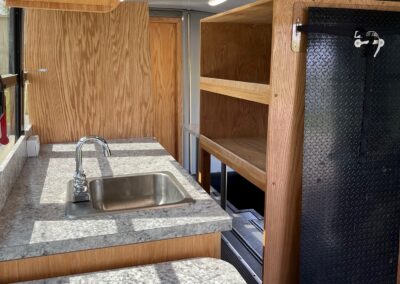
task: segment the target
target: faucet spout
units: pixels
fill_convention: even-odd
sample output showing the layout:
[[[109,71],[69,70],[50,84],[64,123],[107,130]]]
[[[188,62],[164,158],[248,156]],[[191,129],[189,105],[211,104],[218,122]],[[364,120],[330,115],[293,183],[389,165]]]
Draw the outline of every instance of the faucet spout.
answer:
[[[107,157],[111,156],[111,152],[107,143],[105,139],[95,136],[89,136],[87,137],[82,137],[78,142],[76,146],[76,170],[74,176],[74,187],[73,202],[81,202],[90,200],[90,196],[87,187],[87,182],[85,173],[83,169],[82,160],[82,149],[85,144],[89,142],[94,142],[98,144],[102,147],[104,156]]]

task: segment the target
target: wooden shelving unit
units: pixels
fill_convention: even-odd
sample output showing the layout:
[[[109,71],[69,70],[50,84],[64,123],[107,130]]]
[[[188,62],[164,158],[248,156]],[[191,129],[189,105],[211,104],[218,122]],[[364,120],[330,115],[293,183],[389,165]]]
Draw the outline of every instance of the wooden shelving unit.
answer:
[[[291,51],[293,28],[297,22],[307,24],[307,12],[309,7],[350,8],[395,11],[400,11],[400,5],[392,1],[358,0],[259,0],[250,4],[201,20],[201,57],[200,164],[199,179],[204,189],[208,190],[210,186],[210,154],[215,156],[265,192],[265,236],[263,282],[278,284],[299,283],[299,258],[303,128],[305,73],[306,53]],[[302,35],[300,46],[305,46]]]
[[[201,92],[200,121],[200,136],[199,141],[201,162],[199,174],[199,179],[204,189],[210,191],[210,156],[213,156],[265,192],[267,187],[267,139],[269,106],[272,100],[272,93],[270,84],[273,1],[269,0],[261,0],[217,15],[203,19],[201,23],[201,69],[200,88]]]
[[[200,128],[200,149],[208,154],[214,156],[258,187],[264,191],[266,180],[266,138],[268,108],[268,104],[257,102],[253,99],[248,98],[244,99],[209,91],[202,90],[201,95]],[[209,171],[202,174],[205,179],[201,182],[205,189],[209,189],[209,184],[204,183],[210,174]]]
[[[201,76],[200,80],[201,98],[200,123],[200,149],[204,151],[203,155],[213,155],[265,192],[266,181],[266,151],[268,107],[271,101],[270,74],[272,26],[272,0],[261,0],[223,13],[206,18],[201,21]],[[209,189],[209,172],[203,169],[202,182],[204,188]]]
[[[217,79],[213,78],[201,77],[200,80],[200,89],[202,90],[220,94],[223,95],[246,100],[268,105],[270,102],[270,98],[271,94],[269,85],[265,84],[251,83],[231,80]]]

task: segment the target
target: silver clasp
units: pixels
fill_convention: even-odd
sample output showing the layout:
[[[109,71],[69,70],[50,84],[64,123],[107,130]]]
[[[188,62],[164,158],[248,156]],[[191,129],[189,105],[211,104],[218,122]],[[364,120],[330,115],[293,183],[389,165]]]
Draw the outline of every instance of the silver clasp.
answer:
[[[364,38],[361,33],[359,30],[355,31],[354,36],[355,42],[354,40],[354,45],[356,48],[360,48],[361,46],[370,44],[373,45],[377,45],[377,47],[374,54],[374,58],[377,56],[381,48],[384,46],[385,42],[384,40],[380,38],[378,33],[374,31],[370,31],[366,32]]]

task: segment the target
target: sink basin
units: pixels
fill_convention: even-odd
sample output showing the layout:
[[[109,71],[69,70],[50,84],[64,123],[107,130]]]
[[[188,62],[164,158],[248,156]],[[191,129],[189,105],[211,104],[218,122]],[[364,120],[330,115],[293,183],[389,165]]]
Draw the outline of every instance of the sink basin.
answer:
[[[90,201],[75,203],[72,202],[73,186],[73,181],[68,182],[66,211],[66,215],[71,218],[78,217],[92,216],[104,214],[109,214],[143,209],[156,208],[174,207],[195,202],[190,197],[182,186],[170,172],[158,172],[156,173],[137,174],[125,176],[94,178],[88,179],[88,190],[90,194]]]

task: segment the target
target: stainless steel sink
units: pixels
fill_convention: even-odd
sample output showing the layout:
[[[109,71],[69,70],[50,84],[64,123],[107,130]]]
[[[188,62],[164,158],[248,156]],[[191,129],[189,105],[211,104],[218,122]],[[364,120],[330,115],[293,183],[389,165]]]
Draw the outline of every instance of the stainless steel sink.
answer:
[[[97,178],[88,179],[88,189],[90,196],[90,200],[85,202],[72,203],[73,185],[73,181],[68,182],[66,211],[66,215],[71,218],[126,212],[142,209],[173,207],[195,202],[171,173],[167,172],[155,172],[157,173],[135,174],[136,175]]]

